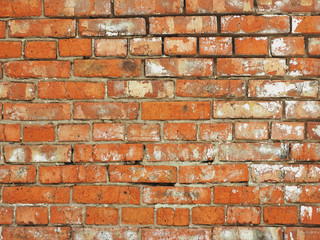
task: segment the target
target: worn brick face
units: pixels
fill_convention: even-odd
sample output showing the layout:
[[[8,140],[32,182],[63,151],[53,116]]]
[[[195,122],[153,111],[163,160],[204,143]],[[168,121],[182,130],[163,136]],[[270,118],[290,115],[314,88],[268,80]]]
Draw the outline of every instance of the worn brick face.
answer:
[[[85,240],[102,239],[125,240],[270,240],[315,240],[320,239],[320,149],[320,102],[319,98],[320,54],[320,0],[0,0],[0,240]]]

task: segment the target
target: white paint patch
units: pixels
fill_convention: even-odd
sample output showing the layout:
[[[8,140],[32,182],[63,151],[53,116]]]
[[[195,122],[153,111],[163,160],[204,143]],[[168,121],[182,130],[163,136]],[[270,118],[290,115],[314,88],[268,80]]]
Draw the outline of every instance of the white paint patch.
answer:
[[[292,20],[292,32],[295,33],[297,28],[298,28],[299,25],[302,21],[302,19],[297,19],[300,17],[293,17]]]
[[[9,157],[8,162],[17,162],[21,163],[26,161],[26,154],[24,149],[22,148],[18,148],[14,149],[12,153],[10,159]]]
[[[313,208],[309,206],[301,206],[301,215],[304,219],[305,218],[311,219],[312,217]]]
[[[316,135],[320,136],[320,125],[317,125],[316,128],[312,128],[312,130]]]
[[[147,74],[150,75],[155,76],[153,75],[160,76],[165,76],[169,75],[169,73],[165,67],[160,64],[153,61],[147,61]]]
[[[285,189],[285,198],[286,200],[291,202],[295,202],[299,201],[300,196],[302,192],[302,188],[298,186],[286,186]]]
[[[97,239],[100,240],[113,240],[112,234],[110,232],[104,231],[100,231],[97,235]]]
[[[285,43],[283,38],[276,38],[278,39],[273,39],[272,42],[271,46],[272,54],[277,55],[281,55],[281,56],[286,54],[286,50],[287,51],[289,50],[287,44]]]

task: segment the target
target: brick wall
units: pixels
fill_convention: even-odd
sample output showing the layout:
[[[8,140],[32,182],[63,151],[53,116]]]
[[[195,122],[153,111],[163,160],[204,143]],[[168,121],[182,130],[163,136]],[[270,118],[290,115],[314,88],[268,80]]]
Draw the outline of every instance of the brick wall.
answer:
[[[1,149],[0,172],[0,239],[9,240],[101,239],[128,240],[142,239],[227,240],[313,240],[320,239],[320,105],[319,97],[320,45],[320,2],[316,0],[85,0],[0,0],[0,133]]]

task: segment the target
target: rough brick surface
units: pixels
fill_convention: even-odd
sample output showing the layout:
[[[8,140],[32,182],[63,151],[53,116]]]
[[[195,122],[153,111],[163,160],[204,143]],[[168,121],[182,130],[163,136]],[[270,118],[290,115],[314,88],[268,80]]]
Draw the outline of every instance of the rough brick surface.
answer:
[[[0,0],[0,240],[92,240],[97,239],[134,240],[320,240],[320,84],[320,0]]]

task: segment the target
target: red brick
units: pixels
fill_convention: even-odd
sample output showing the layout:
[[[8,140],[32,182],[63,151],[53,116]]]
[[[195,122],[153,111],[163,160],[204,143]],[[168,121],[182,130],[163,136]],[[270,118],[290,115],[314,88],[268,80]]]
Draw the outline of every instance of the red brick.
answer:
[[[241,97],[245,96],[245,80],[181,80],[177,79],[177,96],[186,97],[198,97],[196,98],[203,97]]]
[[[29,204],[38,203],[69,203],[70,197],[70,187],[45,187],[32,186],[28,187],[4,187],[2,196],[3,200],[3,203],[31,203]]]
[[[210,102],[142,102],[141,117],[144,120],[175,120],[175,119],[179,120],[188,119],[192,120],[201,119],[210,119]]]
[[[264,12],[275,12],[279,13],[286,12],[310,12],[319,11],[320,7],[318,2],[314,0],[309,1],[301,0],[287,2],[283,1],[279,2],[276,0],[270,0],[272,1],[266,0],[258,0],[258,10]]]
[[[106,119],[110,120],[121,119],[136,119],[138,115],[139,105],[138,103],[111,103],[113,102],[105,103],[100,103],[78,102],[74,104],[74,110],[73,115],[74,119]]]
[[[80,77],[136,77],[140,76],[141,72],[141,59],[94,59],[90,60],[74,60],[74,75]]]
[[[320,16],[292,16],[292,33],[314,34],[315,34],[320,32],[318,26],[320,22]]]
[[[66,78],[70,77],[70,73],[71,63],[67,61],[16,61],[10,62],[4,64],[5,73],[8,77],[13,78],[19,78],[17,79],[26,78]]]
[[[93,162],[93,145],[89,145],[82,144],[78,145],[75,145],[74,148],[74,156],[75,162]]]
[[[174,76],[178,77],[193,76],[211,76],[213,73],[213,62],[211,59],[195,58],[197,59],[187,58],[165,58],[163,59],[147,59],[145,64],[146,64],[145,70],[146,72],[146,76],[151,77],[155,77],[168,76],[172,77]],[[176,67],[179,66],[179,68]]]
[[[55,139],[55,126],[53,125],[25,125],[23,129],[23,140],[27,142],[44,142],[48,141],[48,142],[56,140]]]
[[[282,140],[299,140],[304,139],[304,134],[305,130],[304,123],[302,122],[273,122],[272,125],[272,132],[271,139]]]
[[[105,84],[101,82],[38,82],[38,97],[44,99],[103,99],[105,94]]]
[[[225,211],[224,207],[194,207],[192,210],[192,223],[198,225],[209,225],[224,224],[225,222]]]
[[[277,101],[220,101],[213,101],[213,117],[216,118],[282,118],[282,106],[281,102]]]
[[[0,4],[0,16],[1,18],[6,17],[11,17],[9,18],[16,17],[18,18],[23,17],[40,16],[41,14],[41,0],[24,0],[14,1],[6,0],[2,0]]]
[[[80,124],[82,125],[76,124],[69,124],[67,125],[59,125],[58,132],[58,140],[61,141],[87,141],[89,140],[89,136],[90,126],[87,124]]]
[[[144,18],[115,18],[113,19],[79,19],[79,32],[80,36],[117,36],[140,35],[146,35],[146,24]]]
[[[177,172],[176,167],[168,166],[147,166],[125,165],[109,165],[109,174],[110,182],[129,182],[158,183],[156,182],[163,183],[177,183]]]
[[[140,204],[140,191],[138,187],[116,186],[73,186],[73,202],[78,203],[89,203],[110,204]]]
[[[320,200],[320,187],[318,186],[304,185],[302,186],[286,186],[285,189],[285,198],[288,203],[318,203]]]
[[[287,67],[285,59],[275,58],[219,58],[217,60],[217,75],[222,76],[265,76],[272,75],[285,76]]]
[[[170,208],[161,208],[157,209],[157,223],[158,225],[175,226],[188,226],[189,224],[189,209],[185,208],[178,208],[174,209]]]
[[[0,38],[5,38],[6,36],[6,22],[4,21],[0,21]]]
[[[121,211],[122,215],[121,218],[121,222],[122,224],[139,225],[149,225],[154,223],[154,209],[152,208],[122,208]]]
[[[316,161],[320,160],[320,144],[318,143],[294,143],[292,144],[291,145],[291,159],[295,160],[306,161]]]
[[[0,207],[0,224],[4,225],[8,225],[12,224],[13,220],[13,208],[11,207]]]
[[[312,139],[319,140],[320,138],[320,123],[318,122],[307,122],[307,137],[308,139]]]
[[[9,20],[9,36],[12,37],[55,37],[59,38],[68,37],[75,37],[76,25],[76,21],[71,19],[42,19],[32,20],[27,19],[23,20]]]
[[[308,51],[309,55],[320,55],[320,47],[319,42],[320,44],[320,38],[309,38],[308,41]]]
[[[251,139],[260,140],[264,139],[264,140],[268,139],[268,123],[266,122],[236,122],[235,125],[235,138],[238,139]]]
[[[55,120],[65,120],[70,119],[70,111],[71,107],[69,103],[5,103],[3,109],[3,119],[12,120],[26,121]]]
[[[287,227],[285,231],[285,235],[284,235],[286,240],[295,240],[300,238],[305,240],[309,240],[318,239],[320,236],[320,230],[318,227],[314,228],[309,228],[311,227],[306,228],[300,227]]]
[[[264,238],[268,238],[276,240],[282,240],[282,229],[278,227],[255,227],[249,226],[251,227],[214,227],[213,232],[213,239],[218,239],[222,236],[231,236],[236,239],[246,239],[247,237],[251,237],[254,239]],[[223,240],[225,240],[228,238],[223,238]]]
[[[46,207],[17,207],[16,210],[16,223],[20,225],[31,225],[48,224],[48,208]]]
[[[209,161],[214,159],[217,153],[217,147],[213,144],[193,143],[188,144],[146,144],[146,160],[151,162],[156,161]]]
[[[95,161],[101,162],[126,161],[138,161],[142,160],[143,156],[143,145],[141,144],[109,144],[107,145],[98,145],[94,146],[93,153],[93,157]]]
[[[283,207],[264,207],[264,220],[266,224],[296,224],[298,220],[297,213],[297,208],[295,207],[291,207],[285,206],[287,207],[281,206]]]
[[[289,119],[318,119],[320,116],[320,110],[319,112],[320,106],[320,102],[316,101],[287,101],[286,104],[286,118]]]
[[[57,56],[56,49],[57,51],[57,45],[55,41],[29,41],[25,43],[25,45],[24,54],[26,59],[55,59]]]
[[[32,83],[23,83],[7,82],[3,82],[1,83],[0,84],[0,99],[20,100],[30,100],[34,99],[35,95],[35,85]]]
[[[130,141],[160,141],[160,125],[158,124],[130,124],[127,128],[127,139]]]
[[[248,96],[251,97],[272,98],[289,97],[313,97],[313,98],[317,97],[318,89],[318,81],[292,80],[249,80],[248,91]]]
[[[66,240],[70,240],[70,228],[68,227],[46,227],[40,226],[42,227],[3,227],[2,230],[2,235],[3,239],[8,239],[23,240],[28,239],[32,240],[36,240],[35,237],[38,239]]]
[[[243,13],[252,12],[253,10],[253,0],[237,0],[237,2],[231,2],[227,0],[215,0],[211,1],[201,0],[187,0],[186,3],[186,12],[189,13]]]
[[[304,37],[286,37],[282,38],[273,38],[271,41],[271,52],[273,56],[279,56],[298,55],[303,55],[305,54]]]
[[[268,41],[267,37],[244,37],[242,38],[236,38],[235,41],[235,53],[238,55],[267,55],[268,53]]]
[[[289,69],[290,73],[288,73],[292,76],[319,76],[320,74],[320,69],[319,65],[320,63],[320,59],[314,58],[291,58],[289,64]]]
[[[211,192],[210,188],[190,187],[162,187],[156,186],[158,187],[144,187],[143,191],[142,200],[144,203],[151,204],[209,204],[211,201]]]
[[[0,127],[0,142],[19,142],[20,140],[20,124],[1,124]]]
[[[244,205],[249,204],[278,203],[283,203],[283,193],[281,188],[277,187],[267,187],[263,188],[255,187],[236,187],[214,186],[214,203],[223,204],[239,204]]]
[[[164,126],[164,136],[166,139],[173,140],[196,140],[197,138],[197,125],[194,123],[165,123]]]
[[[93,124],[93,128],[92,139],[95,141],[115,141],[119,140],[120,141],[125,139],[125,125],[121,123],[95,123]]]
[[[159,37],[153,37],[151,38],[134,38],[130,40],[130,51],[132,55],[161,55],[162,53],[162,39]]]
[[[158,80],[128,81],[121,80],[119,81],[108,81],[108,97],[115,98],[174,98],[174,81]]]
[[[285,160],[288,159],[289,145],[284,143],[226,143],[220,145],[219,154],[219,159],[222,161],[264,161],[268,160],[275,161]]]
[[[93,207],[87,207],[86,210],[86,224],[105,225],[117,225],[119,221],[119,216],[118,209],[113,208]]]
[[[91,56],[91,39],[62,39],[60,40],[59,41],[59,55],[63,57],[80,56]]]
[[[179,183],[205,183],[228,182],[245,182],[249,180],[248,173],[248,166],[244,164],[240,164],[236,165],[208,165],[186,166],[179,166]]]
[[[301,223],[304,224],[315,224],[319,225],[320,223],[320,208],[315,206],[301,206],[300,214],[301,216]]]
[[[180,0],[115,0],[114,3],[115,14],[118,15],[149,15],[154,14],[152,15],[165,14],[175,14],[182,13],[182,9],[181,2]]]
[[[166,34],[164,35],[171,34],[198,34],[202,33],[206,34],[215,33],[217,32],[217,18],[214,16],[169,16],[167,17],[153,17],[149,18],[150,24],[150,34]]]
[[[204,124],[200,124],[199,132],[199,136],[200,140],[209,141],[228,141],[232,140],[232,127],[233,129],[232,123],[206,123]]]
[[[4,153],[5,161],[11,163],[27,163],[31,162],[32,163],[39,162],[48,163],[67,162],[71,162],[71,147],[67,145],[4,145]]]
[[[197,38],[189,37],[173,37],[169,38],[164,38],[164,53],[167,55],[195,55],[197,50],[196,48],[197,42]]]
[[[199,50],[201,55],[231,55],[232,53],[232,38],[230,37],[203,37],[199,39],[199,44],[200,48]]]
[[[67,0],[45,0],[44,5],[45,15],[48,16],[64,16],[62,17],[69,16],[106,16],[111,14],[111,5],[110,0],[88,0],[90,1],[76,0],[69,1]]]
[[[1,175],[0,179],[0,183],[35,183],[36,181],[36,170],[35,166],[21,165],[1,165],[0,168]]]
[[[21,57],[22,46],[21,42],[13,41],[0,41],[0,59],[5,58],[17,58]]]
[[[82,216],[82,208],[80,207],[57,206],[56,206],[51,206],[50,211],[50,222],[53,224],[81,224],[82,222],[83,217]]]
[[[67,165],[65,166],[47,166],[39,167],[39,181],[44,184],[53,183],[90,183],[107,182],[107,169],[105,166],[95,165],[84,166],[84,165],[77,166],[73,165]]]
[[[160,239],[158,238],[168,239],[172,238],[173,239],[178,239],[182,236],[186,237],[188,239],[211,239],[212,234],[210,229],[199,228],[195,229],[190,228],[186,229],[163,229],[165,228],[159,229],[154,229],[142,228],[142,239]]]
[[[237,224],[244,225],[259,224],[260,222],[261,212],[259,207],[228,207],[227,210],[227,223],[230,224]]]
[[[75,227],[77,228],[72,228],[72,240],[83,239],[91,239],[89,238],[97,239],[102,236],[109,236],[113,239],[118,240],[120,240],[128,238],[128,236],[133,238],[134,239],[138,239],[138,236],[139,228],[119,227],[95,228],[97,227],[78,227],[80,228]]]
[[[127,56],[127,39],[102,39],[98,40],[95,40],[95,55],[98,56],[112,56],[123,57]]]
[[[224,33],[247,34],[266,34],[289,33],[290,29],[289,16],[280,16],[269,16],[223,16],[221,19],[221,32]]]

